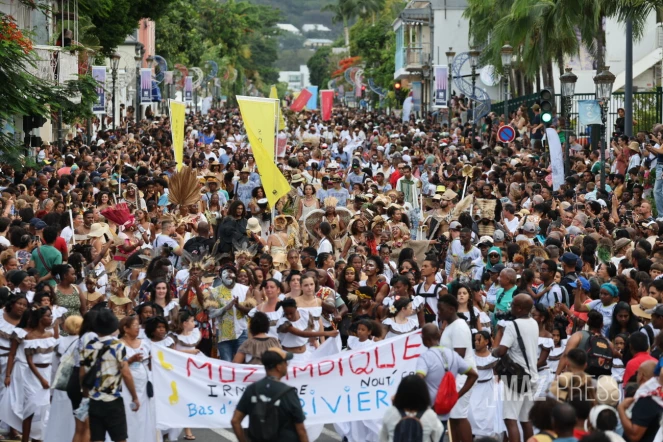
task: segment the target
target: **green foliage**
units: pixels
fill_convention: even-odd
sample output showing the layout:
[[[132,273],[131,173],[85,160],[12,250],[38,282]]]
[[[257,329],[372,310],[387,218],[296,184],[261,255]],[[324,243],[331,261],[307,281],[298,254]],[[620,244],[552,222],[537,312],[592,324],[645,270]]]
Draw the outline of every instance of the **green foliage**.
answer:
[[[392,29],[392,24],[393,20],[386,16],[381,18],[373,25],[367,24],[365,19],[360,19],[356,25],[352,27],[350,34],[350,50],[352,55],[362,57],[365,72],[364,77],[373,79],[377,85],[387,88],[392,84],[395,67],[395,61],[394,57],[395,49],[395,34]]]
[[[87,75],[79,75],[76,80],[66,82],[63,92],[66,97],[71,97],[76,96],[80,97],[80,102],[76,103],[72,103],[69,99],[60,100],[59,106],[62,110],[63,120],[64,124],[71,124],[84,119],[93,117],[92,108],[97,99],[97,83],[90,73]]]
[[[157,54],[165,58],[171,67],[178,63],[187,66],[198,66],[205,61],[202,57],[205,50],[205,40],[199,25],[199,0],[174,0],[167,12],[156,21],[155,37]]]
[[[157,19],[167,12],[170,5],[175,0],[82,0],[81,8],[90,19],[92,23],[97,29],[96,34],[98,38],[104,55],[110,55],[116,47],[124,42],[127,35],[131,34],[136,30],[139,20],[143,18]]]
[[[332,49],[329,47],[322,47],[317,49],[314,55],[308,60],[307,65],[309,69],[309,80],[312,85],[316,85],[322,88],[326,88],[327,83],[331,78],[331,74],[335,68],[331,58],[332,54]]]

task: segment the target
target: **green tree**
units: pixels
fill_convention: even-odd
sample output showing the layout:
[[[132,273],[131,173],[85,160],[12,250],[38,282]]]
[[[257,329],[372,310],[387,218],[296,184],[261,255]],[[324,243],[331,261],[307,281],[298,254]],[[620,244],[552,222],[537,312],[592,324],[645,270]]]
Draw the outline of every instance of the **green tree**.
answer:
[[[156,20],[155,38],[157,54],[163,56],[171,66],[178,63],[188,66],[198,66],[203,62],[202,57],[205,50],[205,40],[199,25],[200,15],[198,9],[200,1],[196,0],[175,0],[170,6],[165,14]]]
[[[320,47],[308,61],[307,66],[309,70],[309,79],[311,84],[319,86],[321,88],[325,88],[331,77],[331,73],[335,68],[331,60],[332,52],[331,47]]]
[[[359,5],[357,0],[337,0],[337,2],[329,4],[322,8],[322,11],[328,11],[334,14],[332,21],[334,23],[342,23],[344,35],[345,47],[350,47],[350,33],[349,29],[350,23],[360,12]]]
[[[82,0],[82,9],[97,29],[96,34],[100,42],[102,54],[108,56],[114,51],[116,47],[124,42],[127,35],[132,34],[136,29],[140,19],[147,18],[155,20],[165,14],[173,0]]]

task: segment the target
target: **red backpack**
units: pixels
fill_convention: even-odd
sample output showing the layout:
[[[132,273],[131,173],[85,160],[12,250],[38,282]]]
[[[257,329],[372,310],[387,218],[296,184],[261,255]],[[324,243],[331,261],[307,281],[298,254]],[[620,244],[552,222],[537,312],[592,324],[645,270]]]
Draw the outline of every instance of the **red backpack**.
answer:
[[[444,350],[439,351],[444,364],[445,371],[446,371],[439,384],[433,407],[434,411],[439,415],[446,415],[450,412],[457,402],[459,397],[457,393],[455,376],[449,370],[449,365],[444,356]]]

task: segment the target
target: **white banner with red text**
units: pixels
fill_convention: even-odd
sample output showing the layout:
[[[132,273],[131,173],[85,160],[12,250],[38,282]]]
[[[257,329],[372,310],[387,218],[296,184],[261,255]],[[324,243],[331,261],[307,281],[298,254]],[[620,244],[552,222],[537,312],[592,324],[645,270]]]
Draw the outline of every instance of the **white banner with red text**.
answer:
[[[282,381],[296,388],[306,417],[306,424],[322,424],[382,418],[402,378],[415,372],[416,358],[426,349],[422,345],[420,332],[414,332],[376,343],[374,347],[360,350],[329,353],[330,345],[324,345],[313,354],[313,358],[306,362],[289,362],[287,375]],[[199,356],[194,356],[173,350],[155,348],[152,357],[157,424],[165,428],[228,428],[237,403],[248,385],[265,377],[263,366],[237,364]]]

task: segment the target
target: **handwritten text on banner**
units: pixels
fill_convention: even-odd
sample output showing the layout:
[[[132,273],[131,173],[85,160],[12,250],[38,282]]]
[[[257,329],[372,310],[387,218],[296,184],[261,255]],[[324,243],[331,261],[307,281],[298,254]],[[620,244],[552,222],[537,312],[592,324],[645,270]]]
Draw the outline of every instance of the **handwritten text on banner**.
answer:
[[[287,377],[282,380],[297,389],[306,417],[306,424],[321,424],[369,419],[381,419],[389,405],[401,379],[414,372],[417,358],[424,350],[419,333],[415,332],[385,341],[378,342],[375,346],[367,349],[343,352],[315,358],[307,362],[290,362]],[[243,365],[202,357],[196,357],[169,349],[159,349],[153,357],[153,365],[157,422],[163,428],[228,428],[236,405],[248,385],[263,378],[265,374],[262,366]]]

